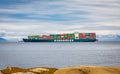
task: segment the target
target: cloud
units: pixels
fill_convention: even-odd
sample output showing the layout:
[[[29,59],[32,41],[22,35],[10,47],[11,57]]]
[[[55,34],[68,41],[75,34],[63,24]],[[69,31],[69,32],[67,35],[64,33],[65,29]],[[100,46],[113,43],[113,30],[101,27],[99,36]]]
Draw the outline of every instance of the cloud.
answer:
[[[5,35],[5,31],[4,30],[0,30],[0,37],[6,36]]]
[[[120,16],[120,1],[118,0],[50,0],[52,1],[46,0],[23,0],[17,1],[19,0],[13,0],[9,1],[7,0],[3,0],[5,1],[0,1],[0,30],[4,30],[5,31],[5,35],[9,37],[10,36],[14,36],[12,37],[18,36],[22,36],[34,34],[53,33],[57,33],[72,32],[76,31],[83,32],[95,32],[99,34],[104,34],[102,33],[108,34],[112,34],[110,33],[116,34],[120,34],[120,20],[119,22]]]
[[[1,12],[11,14],[9,13],[14,14],[14,15],[12,15],[16,18],[18,18],[18,16],[14,16],[16,14],[16,15],[18,14],[20,15],[23,14],[27,15],[22,17],[25,17],[21,19],[27,19],[44,20],[49,21],[51,18],[51,21],[55,21],[55,19],[59,19],[57,21],[61,20],[61,19],[65,20],[65,19],[69,21],[73,20],[74,21],[78,21],[82,20],[84,22],[89,22],[89,21],[93,22],[97,21],[95,22],[107,21],[111,21],[109,20],[115,21],[117,20],[118,21],[120,14],[119,15],[120,9],[119,11],[120,5],[118,5],[119,0],[118,2],[117,0],[113,1],[109,0],[110,1],[95,0],[89,1],[91,0],[82,1],[84,0],[69,0],[53,1],[42,1],[36,0],[38,1],[34,1],[30,3],[21,5],[17,5],[11,9],[4,9],[4,8],[0,10]]]

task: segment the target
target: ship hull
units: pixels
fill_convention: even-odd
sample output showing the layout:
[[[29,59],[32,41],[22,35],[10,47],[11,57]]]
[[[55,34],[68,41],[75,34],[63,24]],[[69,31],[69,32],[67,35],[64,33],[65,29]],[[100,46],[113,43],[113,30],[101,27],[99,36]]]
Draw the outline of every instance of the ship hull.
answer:
[[[49,39],[23,39],[24,42],[95,42],[97,40],[95,39],[78,39],[66,40],[61,40]]]

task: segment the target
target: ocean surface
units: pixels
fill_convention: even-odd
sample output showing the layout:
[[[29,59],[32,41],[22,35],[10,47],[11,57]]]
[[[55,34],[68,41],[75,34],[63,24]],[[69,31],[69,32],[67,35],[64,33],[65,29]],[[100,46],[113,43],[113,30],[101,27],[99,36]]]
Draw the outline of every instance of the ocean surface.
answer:
[[[2,69],[8,66],[13,66],[25,68],[36,67],[54,67],[59,68],[63,67],[78,66],[88,65],[97,66],[120,66],[120,42],[89,42],[71,43],[64,42],[62,43],[57,42],[55,43],[23,43],[25,42],[12,43],[8,42],[10,43],[0,43],[0,69]]]

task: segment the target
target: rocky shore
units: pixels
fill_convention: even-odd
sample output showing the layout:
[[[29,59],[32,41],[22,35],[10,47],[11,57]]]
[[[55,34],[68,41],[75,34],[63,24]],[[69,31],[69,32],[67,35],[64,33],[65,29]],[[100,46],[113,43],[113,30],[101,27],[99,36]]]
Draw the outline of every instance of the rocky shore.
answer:
[[[27,68],[10,67],[6,67],[5,69],[1,70],[0,69],[0,74],[120,74],[120,66],[114,67],[107,67],[93,66],[79,66],[75,67],[71,67],[56,69],[58,68],[51,68],[43,67],[29,68],[25,69]]]

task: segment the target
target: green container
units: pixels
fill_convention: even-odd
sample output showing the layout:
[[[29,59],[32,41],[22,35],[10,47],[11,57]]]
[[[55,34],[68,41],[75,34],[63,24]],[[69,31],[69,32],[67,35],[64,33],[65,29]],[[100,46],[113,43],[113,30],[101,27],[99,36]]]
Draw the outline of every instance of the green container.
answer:
[[[67,38],[69,36],[65,35],[64,38]]]
[[[86,36],[90,36],[90,33],[86,33]]]
[[[74,40],[75,38],[74,34],[73,33],[72,35],[71,35]]]
[[[33,39],[39,39],[40,38],[39,35],[35,35]]]
[[[59,39],[62,37],[58,36],[56,37]]]
[[[57,35],[54,35],[54,39],[58,38],[57,37]]]
[[[54,36],[50,36],[51,39],[54,39]]]
[[[69,36],[71,36],[71,34],[66,34]]]

